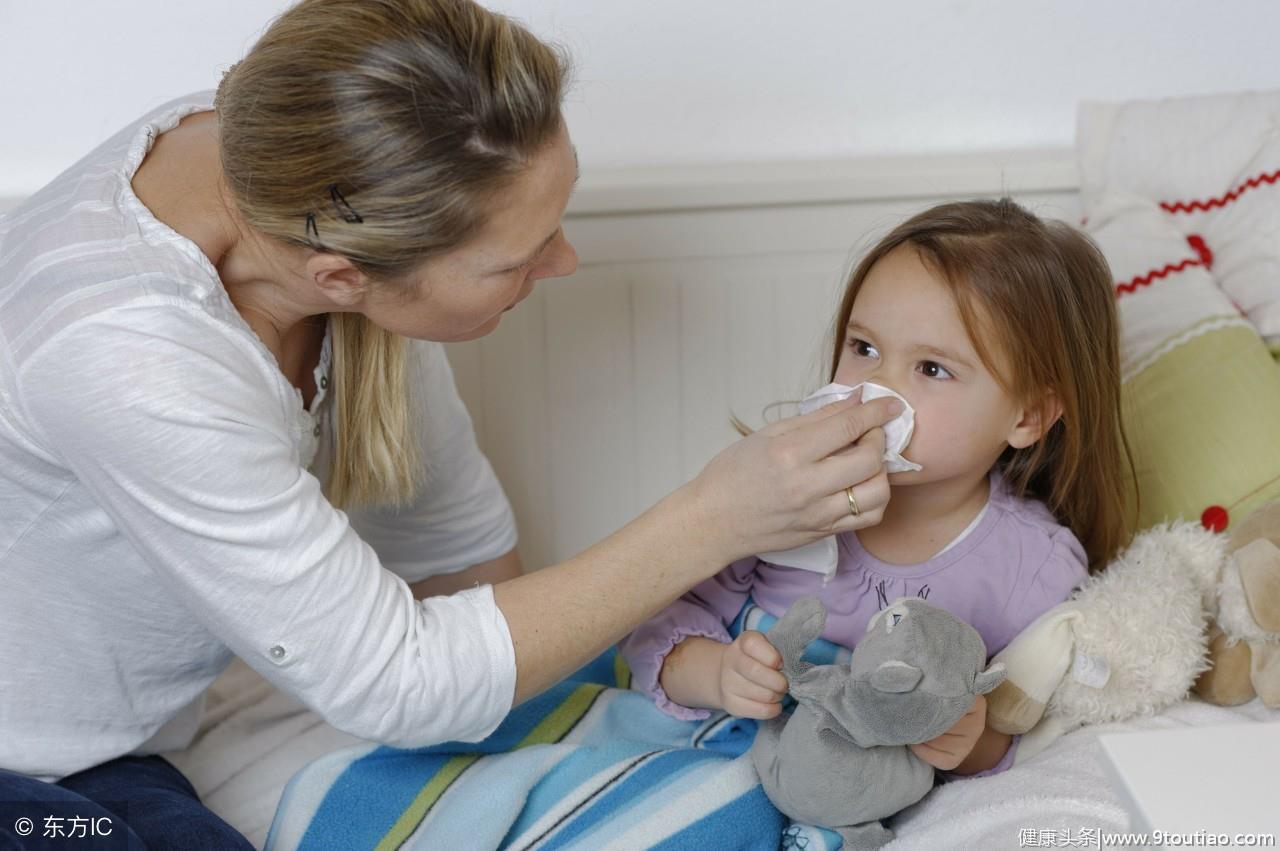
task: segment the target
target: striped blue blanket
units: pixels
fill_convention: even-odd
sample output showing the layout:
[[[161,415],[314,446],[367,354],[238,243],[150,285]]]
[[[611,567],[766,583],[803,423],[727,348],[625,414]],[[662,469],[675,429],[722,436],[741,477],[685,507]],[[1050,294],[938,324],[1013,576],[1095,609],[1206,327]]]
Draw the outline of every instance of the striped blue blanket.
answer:
[[[293,778],[283,795],[265,847],[270,851],[332,849],[610,849],[836,849],[841,839],[832,832],[790,822],[767,801],[747,754],[755,732],[755,722],[718,714],[704,721],[677,721],[658,710],[646,696],[628,689],[631,673],[612,650],[547,692],[515,708],[495,733],[479,744],[452,743],[410,751],[370,745],[339,750],[310,764]],[[749,604],[731,630],[768,629],[773,617]],[[805,656],[816,664],[847,660],[848,651],[819,640]]]

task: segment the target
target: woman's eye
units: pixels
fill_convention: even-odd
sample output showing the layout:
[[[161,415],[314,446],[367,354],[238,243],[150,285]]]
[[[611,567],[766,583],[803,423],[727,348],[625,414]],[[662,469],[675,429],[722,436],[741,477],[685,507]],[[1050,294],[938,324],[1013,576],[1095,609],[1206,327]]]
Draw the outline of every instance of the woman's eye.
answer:
[[[944,380],[948,380],[954,377],[947,369],[940,364],[932,361],[925,361],[920,363],[920,370],[926,377]]]
[[[849,345],[858,357],[878,357],[878,352],[875,347],[863,340],[854,338],[849,341]]]

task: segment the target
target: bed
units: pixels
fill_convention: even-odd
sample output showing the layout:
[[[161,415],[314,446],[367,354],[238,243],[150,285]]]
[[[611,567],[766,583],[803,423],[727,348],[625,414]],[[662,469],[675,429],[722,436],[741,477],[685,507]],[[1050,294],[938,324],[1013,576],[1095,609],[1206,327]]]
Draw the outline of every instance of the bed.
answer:
[[[1068,831],[1076,837],[1084,828],[1116,833],[1130,830],[1130,816],[1112,783],[1097,740],[1100,733],[1241,723],[1280,723],[1280,710],[1268,709],[1257,700],[1237,707],[1217,707],[1191,697],[1149,719],[1084,728],[1067,734],[1003,774],[948,783],[936,788],[920,803],[900,815],[893,825],[899,837],[887,847],[893,851],[934,851],[941,848],[1019,848],[1021,829]],[[207,805],[241,831],[259,848],[263,847],[284,786],[300,768],[331,751],[364,744],[357,739],[332,728],[313,713],[279,691],[238,660],[211,687],[200,732],[190,748],[167,756],[186,773]]]

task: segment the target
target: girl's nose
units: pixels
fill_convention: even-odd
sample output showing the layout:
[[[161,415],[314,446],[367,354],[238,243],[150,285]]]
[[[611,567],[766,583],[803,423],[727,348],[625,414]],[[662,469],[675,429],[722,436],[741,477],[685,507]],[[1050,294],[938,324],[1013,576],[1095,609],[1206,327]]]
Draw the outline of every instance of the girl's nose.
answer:
[[[910,398],[898,388],[906,382],[897,381],[895,375],[889,374],[883,366],[879,366],[873,373],[866,378],[866,382],[886,389],[907,402],[908,406],[912,404]]]

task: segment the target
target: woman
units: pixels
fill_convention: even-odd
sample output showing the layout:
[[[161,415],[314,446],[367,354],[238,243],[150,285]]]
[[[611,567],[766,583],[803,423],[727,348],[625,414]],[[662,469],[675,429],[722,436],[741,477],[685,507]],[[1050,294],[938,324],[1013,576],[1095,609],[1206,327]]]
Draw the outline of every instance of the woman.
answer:
[[[576,176],[576,158],[561,116],[565,63],[522,28],[465,0],[307,0],[280,17],[216,92],[179,99],[127,127],[0,222],[0,724],[0,800],[44,802],[106,817],[153,848],[237,847],[245,841],[199,804],[188,782],[156,753],[189,743],[204,690],[235,653],[341,730],[401,747],[485,737],[513,706],[567,675],[698,581],[748,553],[782,549],[877,522],[888,496],[879,426],[895,414],[890,403],[844,404],[767,428],[724,451],[698,476],[623,529],[568,562],[522,576],[509,505],[475,441],[439,343],[487,335],[540,279],[571,274],[577,258],[559,226]]]

